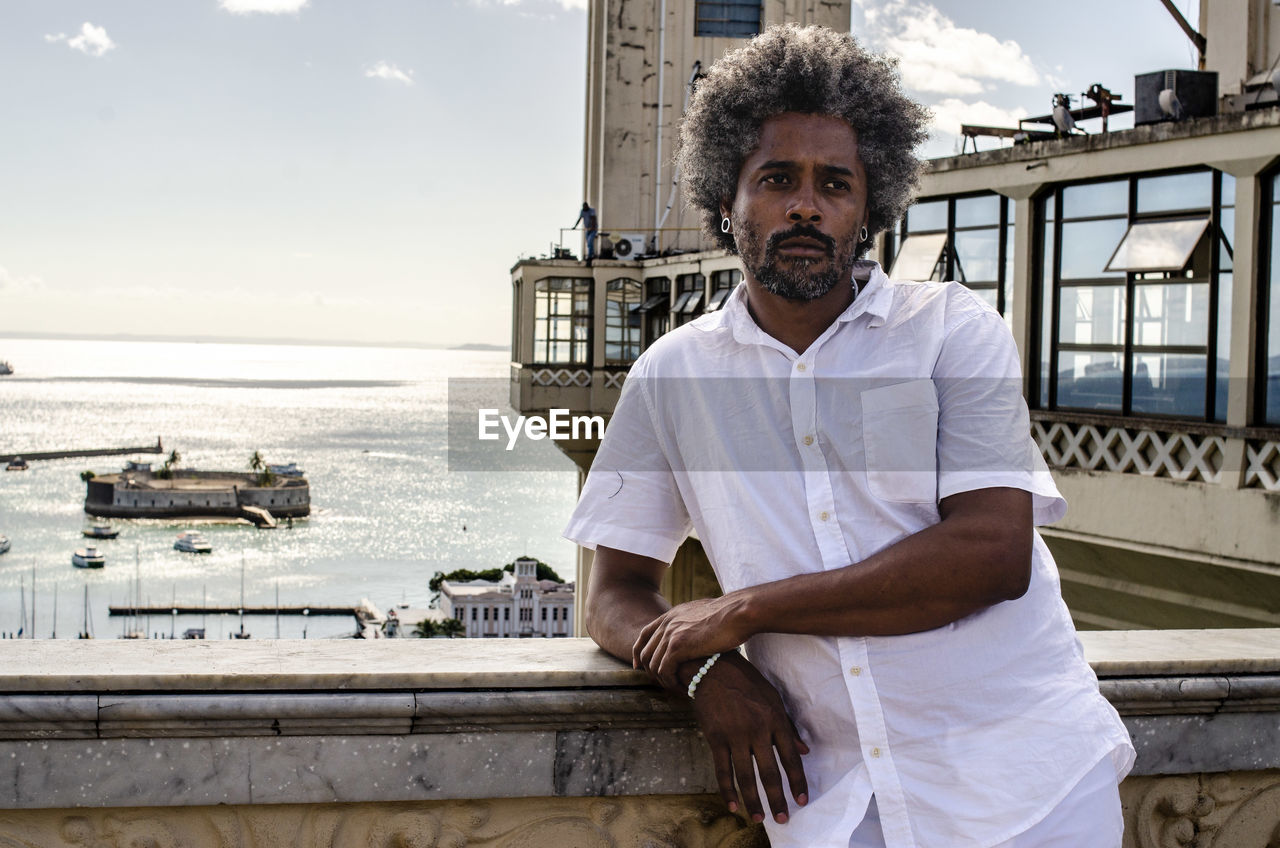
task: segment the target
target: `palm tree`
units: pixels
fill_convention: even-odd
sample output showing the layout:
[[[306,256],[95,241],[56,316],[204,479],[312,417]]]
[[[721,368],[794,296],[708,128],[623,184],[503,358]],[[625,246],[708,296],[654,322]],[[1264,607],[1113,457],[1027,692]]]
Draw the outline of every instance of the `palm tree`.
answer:
[[[249,465],[251,471],[256,472],[261,472],[267,466],[259,450],[255,450],[250,458]]]
[[[172,449],[165,463],[165,467],[176,467],[182,457],[180,453],[175,449]]]
[[[439,635],[439,627],[436,622],[430,619],[424,619],[417,624],[412,631],[413,636],[421,638],[430,638]]]
[[[463,622],[455,618],[445,618],[437,624],[437,629],[440,635],[450,638],[454,638],[461,637],[465,632],[465,626]]]

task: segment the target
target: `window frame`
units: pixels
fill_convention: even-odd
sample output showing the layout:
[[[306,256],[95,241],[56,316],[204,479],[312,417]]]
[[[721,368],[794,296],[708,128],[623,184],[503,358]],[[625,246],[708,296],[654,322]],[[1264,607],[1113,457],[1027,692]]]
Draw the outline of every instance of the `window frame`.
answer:
[[[945,234],[941,257],[934,267],[941,266],[941,281],[956,280],[972,291],[978,292],[995,290],[995,308],[1007,321],[1013,283],[1010,272],[1009,256],[1013,246],[1009,243],[1013,211],[1008,197],[992,190],[918,198],[903,216],[888,236],[889,270],[893,269],[899,254],[910,237]],[[993,231],[997,234],[996,278],[994,282],[985,280],[974,283],[957,279],[956,232],[979,232],[985,230]],[[995,223],[956,226],[956,201],[986,197],[996,198],[998,202],[998,215]],[[945,228],[934,227],[910,231],[910,210],[920,203],[940,202],[946,203]]]
[[[571,366],[591,368],[593,363],[595,280],[590,277],[567,277],[547,276],[534,281],[533,364]],[[553,319],[567,319],[569,334],[567,338],[552,336]],[[566,344],[570,352],[568,360],[551,359],[552,348],[560,344]],[[541,288],[545,284],[549,285],[550,281],[571,283],[568,290]],[[551,312],[550,305],[565,302],[569,303],[569,312]],[[539,303],[545,300],[549,305],[544,315],[539,316]],[[574,308],[580,300],[586,304],[586,310],[580,313]],[[581,328],[585,331],[585,338],[577,338],[574,331]],[[540,337],[539,328],[545,321],[545,327]],[[580,349],[582,357],[576,356]],[[543,349],[539,350],[541,340]]]
[[[1030,306],[1032,350],[1028,398],[1033,407],[1045,410],[1130,418],[1223,423],[1226,408],[1218,409],[1219,320],[1222,246],[1232,244],[1222,227],[1222,209],[1235,207],[1234,197],[1224,204],[1222,172],[1206,165],[1173,169],[1114,174],[1076,182],[1054,184],[1034,198],[1034,256]],[[1126,226],[1116,251],[1136,224],[1164,221],[1190,220],[1205,217],[1207,226],[1184,268],[1191,267],[1205,239],[1209,241],[1205,276],[1187,276],[1181,272],[1105,271],[1111,260],[1104,262],[1100,276],[1062,279],[1063,224],[1122,219]],[[1207,285],[1207,311],[1205,317],[1205,344],[1139,344],[1135,339],[1139,290],[1142,286]],[[1199,414],[1141,409],[1135,412],[1134,381],[1135,362],[1143,355],[1199,357],[1204,367],[1203,406]],[[1122,292],[1124,316],[1118,344],[1060,342],[1063,288],[1114,287]],[[1120,383],[1119,409],[1063,405],[1060,401],[1059,367],[1062,353],[1111,353],[1119,356]],[[1138,187],[1141,180],[1207,171],[1211,175],[1208,205],[1138,212]],[[1063,192],[1070,188],[1113,182],[1126,182],[1126,205],[1123,213],[1063,216]],[[1049,199],[1053,201],[1053,219],[1045,218]],[[1045,246],[1051,235],[1052,254],[1046,257]],[[1050,310],[1046,337],[1045,307]]]
[[[699,37],[713,37],[746,39],[760,34],[763,20],[763,3],[759,0],[694,0],[694,36]],[[710,11],[710,7],[715,7],[727,14],[730,9],[740,9],[755,8],[756,16],[753,26],[747,21],[737,21],[732,16],[718,17],[703,16],[704,11]]]

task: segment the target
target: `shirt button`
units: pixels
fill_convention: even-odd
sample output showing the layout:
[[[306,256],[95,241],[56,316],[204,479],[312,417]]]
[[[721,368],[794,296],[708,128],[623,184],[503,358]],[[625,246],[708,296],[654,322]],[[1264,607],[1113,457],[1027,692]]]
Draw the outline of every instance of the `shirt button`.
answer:
[[[818,516],[821,521],[827,521],[830,517],[828,511],[821,511]]]
[[[813,445],[814,437],[811,435],[806,435],[803,439],[803,443],[807,446]]]
[[[805,363],[801,362],[796,365],[797,370],[801,372],[805,372],[807,367]]]
[[[855,676],[859,676],[861,672],[860,666],[853,666],[850,670],[851,674]]]
[[[874,758],[879,758],[881,754],[880,748],[876,747],[871,749],[871,756]]]

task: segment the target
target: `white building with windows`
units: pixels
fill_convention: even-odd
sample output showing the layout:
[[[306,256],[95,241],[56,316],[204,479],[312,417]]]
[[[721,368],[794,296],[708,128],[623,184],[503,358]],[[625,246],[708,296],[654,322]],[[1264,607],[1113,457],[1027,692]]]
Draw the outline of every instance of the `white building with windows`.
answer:
[[[466,624],[465,636],[469,638],[503,638],[570,637],[574,635],[574,584],[537,579],[537,561],[528,557],[515,560],[514,572],[504,572],[501,580],[442,581],[439,604],[443,617],[452,617]]]

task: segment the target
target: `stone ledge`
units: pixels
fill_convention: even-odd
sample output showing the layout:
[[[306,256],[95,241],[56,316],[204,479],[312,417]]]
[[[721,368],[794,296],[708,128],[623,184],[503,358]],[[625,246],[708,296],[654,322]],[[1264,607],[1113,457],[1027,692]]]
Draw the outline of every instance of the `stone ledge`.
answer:
[[[676,795],[716,791],[706,748],[683,698],[670,698],[629,667],[580,640],[407,640],[403,642],[103,643],[13,642],[0,659],[0,808],[26,808],[425,801],[469,798]],[[1139,752],[1135,775],[1169,775],[1280,768],[1280,643],[1275,630],[1080,633],[1104,692],[1122,713]]]

